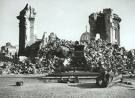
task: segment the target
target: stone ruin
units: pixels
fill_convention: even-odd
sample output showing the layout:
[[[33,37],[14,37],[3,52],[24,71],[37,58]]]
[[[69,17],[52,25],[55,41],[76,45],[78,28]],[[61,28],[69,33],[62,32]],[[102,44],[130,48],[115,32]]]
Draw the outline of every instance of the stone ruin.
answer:
[[[105,40],[111,43],[118,43],[116,44],[120,45],[120,25],[121,19],[117,14],[113,13],[113,10],[109,8],[105,9],[103,9],[103,12],[93,13],[89,16],[90,32],[90,39],[95,39],[96,35],[98,34],[102,40]]]

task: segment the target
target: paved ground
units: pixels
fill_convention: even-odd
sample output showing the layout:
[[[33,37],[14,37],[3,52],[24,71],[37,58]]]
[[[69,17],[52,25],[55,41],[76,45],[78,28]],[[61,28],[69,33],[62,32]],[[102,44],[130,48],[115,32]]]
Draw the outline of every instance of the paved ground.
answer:
[[[99,88],[95,85],[94,81],[89,82],[89,83],[71,84],[53,83],[45,83],[44,80],[35,78],[21,78],[5,77],[1,77],[0,80],[0,98],[135,98],[135,89],[134,85],[130,86],[128,86],[120,84],[116,84],[116,85],[109,88]],[[15,87],[15,82],[22,80],[24,81],[24,85],[20,87],[16,86]]]

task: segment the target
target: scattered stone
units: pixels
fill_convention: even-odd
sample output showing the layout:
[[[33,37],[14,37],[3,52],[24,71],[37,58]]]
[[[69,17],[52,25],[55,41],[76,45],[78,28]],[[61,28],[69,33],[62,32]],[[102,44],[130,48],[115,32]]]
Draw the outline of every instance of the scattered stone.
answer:
[[[17,81],[16,84],[16,86],[23,86],[23,81]]]

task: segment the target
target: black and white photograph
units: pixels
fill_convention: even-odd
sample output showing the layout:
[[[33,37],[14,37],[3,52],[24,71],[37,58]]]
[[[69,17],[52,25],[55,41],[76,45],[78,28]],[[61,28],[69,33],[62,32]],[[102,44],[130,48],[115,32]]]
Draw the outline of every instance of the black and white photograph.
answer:
[[[135,11],[135,0],[0,0],[0,98],[135,98]]]

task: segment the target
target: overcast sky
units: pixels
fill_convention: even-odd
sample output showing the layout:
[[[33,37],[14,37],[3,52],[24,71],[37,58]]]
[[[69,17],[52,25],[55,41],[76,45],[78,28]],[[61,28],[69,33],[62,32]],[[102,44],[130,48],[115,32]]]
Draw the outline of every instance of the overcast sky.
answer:
[[[36,34],[38,38],[42,38],[43,32],[47,32],[48,35],[51,31],[57,34],[59,38],[63,39],[72,40],[79,40],[82,33],[85,32],[85,26],[87,25],[89,31],[89,28],[88,17],[91,13],[100,11],[104,8],[112,8],[114,12],[115,13],[119,15],[122,19],[122,21],[120,24],[121,44],[121,46],[123,46],[127,49],[131,49],[135,48],[135,0],[0,0],[0,46],[5,44],[6,42],[10,42],[14,45],[18,45],[19,31],[18,25],[19,21],[17,20],[16,16],[18,16],[20,11],[25,7],[26,3],[28,3],[33,7],[35,8],[37,13],[35,21],[35,34]]]

